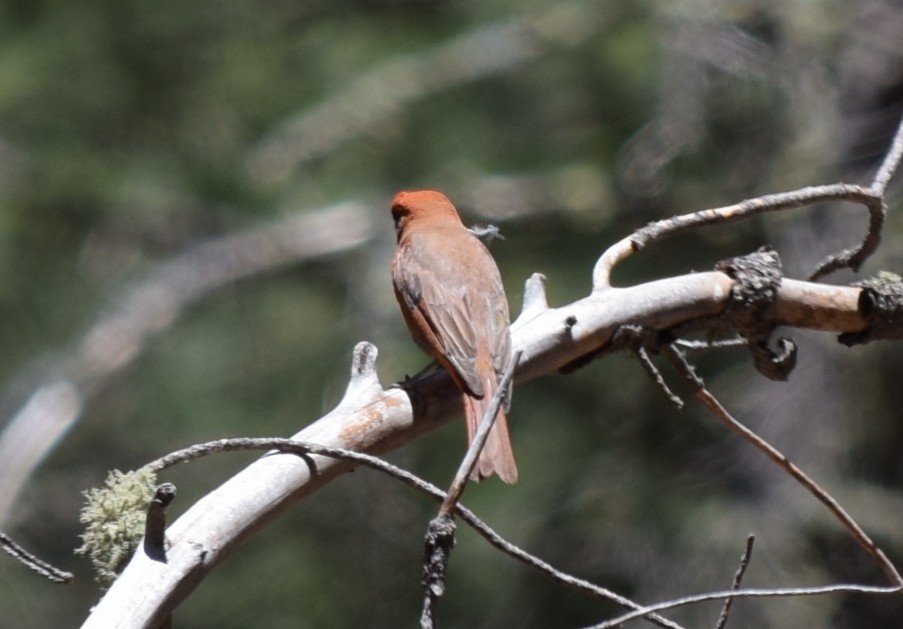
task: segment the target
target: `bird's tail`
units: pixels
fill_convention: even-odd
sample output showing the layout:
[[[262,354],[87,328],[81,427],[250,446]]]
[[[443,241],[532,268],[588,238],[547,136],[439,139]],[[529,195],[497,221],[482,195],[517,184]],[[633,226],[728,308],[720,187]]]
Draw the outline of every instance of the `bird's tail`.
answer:
[[[496,473],[502,481],[511,484],[516,483],[518,476],[518,472],[512,448],[508,429],[505,405],[503,404],[498,413],[494,424],[489,434],[471,475],[471,480],[480,481]],[[467,422],[468,443],[470,443],[485,413],[491,402],[496,386],[494,381],[491,387],[487,387],[485,395],[479,399],[463,393],[464,408]]]

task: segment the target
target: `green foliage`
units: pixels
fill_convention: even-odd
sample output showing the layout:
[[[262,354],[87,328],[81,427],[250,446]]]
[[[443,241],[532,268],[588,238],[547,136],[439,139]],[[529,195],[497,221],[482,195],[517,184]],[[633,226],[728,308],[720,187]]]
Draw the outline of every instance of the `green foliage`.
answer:
[[[144,533],[147,509],[156,489],[156,473],[146,469],[140,469],[136,471],[124,473],[118,470],[111,471],[106,479],[104,488],[94,488],[84,492],[86,503],[80,514],[80,521],[85,524],[85,531],[81,536],[83,543],[75,552],[90,559],[94,568],[96,581],[105,587],[111,585],[132,555]]]

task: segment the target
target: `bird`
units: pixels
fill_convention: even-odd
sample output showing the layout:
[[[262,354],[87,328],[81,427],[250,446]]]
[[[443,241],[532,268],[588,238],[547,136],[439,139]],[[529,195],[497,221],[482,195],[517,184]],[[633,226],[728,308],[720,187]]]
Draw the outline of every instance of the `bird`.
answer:
[[[461,393],[467,427],[468,443],[471,442],[485,412],[497,390],[500,378],[512,360],[508,304],[498,267],[483,243],[464,226],[453,203],[442,193],[432,190],[401,191],[392,200],[391,211],[396,227],[397,243],[391,266],[394,291],[408,329],[417,345],[447,371]],[[518,475],[507,424],[507,413],[510,402],[510,393],[499,411],[471,475],[471,480],[480,481],[494,474],[507,483],[516,483]]]

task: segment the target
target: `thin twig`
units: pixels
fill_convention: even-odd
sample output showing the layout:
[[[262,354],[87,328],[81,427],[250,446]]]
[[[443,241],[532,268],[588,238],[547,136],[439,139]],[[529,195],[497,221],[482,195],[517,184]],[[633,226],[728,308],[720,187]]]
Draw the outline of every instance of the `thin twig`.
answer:
[[[652,222],[608,248],[597,261],[593,271],[593,291],[610,288],[610,274],[614,267],[633,253],[641,250],[653,242],[693,229],[711,225],[728,223],[746,219],[758,214],[802,207],[825,201],[849,201],[864,205],[869,211],[873,224],[879,222],[875,217],[882,214],[882,198],[874,193],[872,189],[857,185],[840,183],[827,185],[806,187],[791,191],[760,196],[727,206],[704,210]],[[873,252],[878,243],[869,241],[861,246],[851,263],[859,264]]]
[[[251,450],[276,450],[286,453],[317,455],[350,461],[386,474],[429,496],[441,503],[447,495],[441,489],[409,472],[374,456],[350,450],[335,448],[283,438],[232,438],[216,440],[191,446],[168,454],[143,466],[155,472],[211,454],[218,453]],[[563,572],[505,539],[486,524],[474,513],[459,503],[455,508],[455,514],[472,528],[491,545],[519,561],[545,574],[558,583],[631,609],[640,609],[640,605],[608,589]],[[648,619],[658,625],[670,629],[683,629],[681,625],[653,613]]]
[[[746,545],[733,581],[732,588],[735,591],[739,590],[744,576],[750,562],[755,538],[751,533],[747,538]],[[730,597],[725,600],[718,620],[714,629],[723,629],[727,622],[734,598]]]
[[[517,350],[501,378],[476,432],[451,484],[440,509],[440,514],[451,515],[464,490],[479,456],[483,448],[504,400],[508,395],[508,390],[513,378],[514,373],[522,355],[522,350]]]
[[[646,348],[647,343],[652,347],[658,347],[654,336],[655,332],[635,325],[621,325],[613,335],[611,345],[612,349],[625,349],[633,353],[644,370],[669,403],[678,411],[684,409],[684,402],[668,386],[661,373],[652,361]]]
[[[641,609],[634,610],[617,617],[601,623],[584,628],[587,629],[612,629],[620,626],[629,621],[644,617],[651,612],[658,612],[707,601],[731,598],[797,597],[845,593],[884,594],[895,594],[903,591],[903,586],[872,586],[853,584],[839,584],[815,587],[731,590],[718,591],[688,596],[647,606]]]
[[[10,555],[35,572],[45,577],[52,582],[65,584],[71,582],[73,578],[73,574],[59,569],[42,560],[26,550],[4,533],[0,531],[0,546]]]
[[[747,339],[740,337],[708,341],[685,339],[677,339],[673,343],[684,350],[691,351],[707,351],[717,349],[722,349],[740,347],[744,347],[748,345]]]
[[[857,247],[845,249],[829,256],[817,264],[815,269],[807,279],[813,282],[834,271],[845,268],[849,268],[855,272],[859,270],[864,262],[876,251],[881,239],[881,235],[886,217],[886,207],[882,198],[876,196],[873,202],[865,204],[869,212],[869,222],[867,231],[861,243]]]
[[[903,157],[903,119],[900,121],[890,148],[876,174],[871,185],[871,189],[877,196],[883,196],[890,181],[894,175]]]
[[[683,410],[684,406],[684,401],[670,389],[664,379],[660,371],[652,362],[645,348],[640,346],[633,350],[640,364],[662,393],[671,405],[678,411]]]
[[[518,350],[508,365],[484,414],[442,503],[436,517],[430,521],[425,538],[425,547],[422,582],[424,586],[424,596],[421,615],[421,629],[434,629],[437,623],[438,601],[445,591],[445,582],[450,555],[455,543],[455,524],[452,516],[464,490],[504,400],[508,395],[508,389],[523,351]]]
[[[876,560],[890,581],[897,586],[903,585],[903,580],[894,565],[858,524],[832,496],[794,464],[782,453],[754,432],[734,418],[706,388],[703,382],[678,350],[667,345],[663,350],[668,357],[688,383],[694,394],[715,417],[733,431],[740,435],[767,456],[795,479],[826,507],[851,534],[863,549]]]

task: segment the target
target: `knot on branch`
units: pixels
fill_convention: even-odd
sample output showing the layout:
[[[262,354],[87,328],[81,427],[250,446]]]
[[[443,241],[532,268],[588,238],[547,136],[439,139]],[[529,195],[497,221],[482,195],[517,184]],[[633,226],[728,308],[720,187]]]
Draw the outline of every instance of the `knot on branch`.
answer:
[[[876,277],[852,284],[861,288],[857,306],[859,311],[868,321],[867,329],[859,332],[841,334],[838,339],[844,345],[851,346],[877,340],[898,340],[903,338],[902,326],[903,322],[903,279],[893,273],[883,272]]]
[[[797,348],[791,339],[779,338],[777,352],[768,346],[769,338],[775,327],[774,308],[782,278],[782,267],[779,254],[767,244],[751,254],[722,261],[716,264],[715,269],[724,273],[734,280],[726,312],[728,322],[739,334],[745,338],[752,353],[754,364],[758,371],[768,378],[774,380],[786,380],[796,364]]]
[[[425,538],[425,549],[422,582],[430,597],[439,597],[443,595],[445,590],[445,579],[450,553],[455,543],[455,530],[456,526],[453,518],[446,514],[440,514],[430,522]]]

